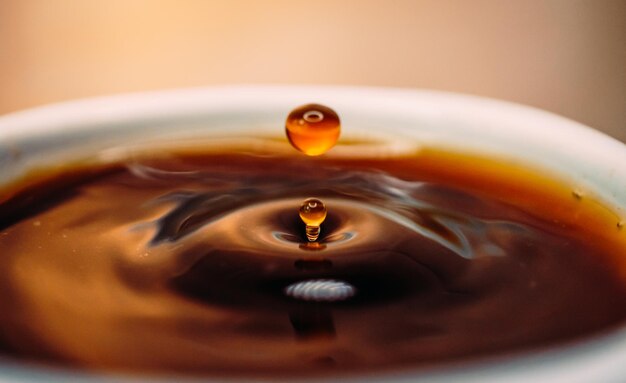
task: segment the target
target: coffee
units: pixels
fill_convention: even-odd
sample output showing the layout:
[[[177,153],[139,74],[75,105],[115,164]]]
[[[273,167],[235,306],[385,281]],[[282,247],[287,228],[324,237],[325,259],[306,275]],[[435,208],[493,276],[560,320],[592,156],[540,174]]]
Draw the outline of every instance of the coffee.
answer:
[[[3,297],[0,303],[1,348],[5,356],[86,370],[221,377],[311,377],[407,370],[510,353],[520,353],[581,339],[615,328],[626,321],[626,262],[623,256],[625,235],[613,213],[599,202],[549,174],[479,156],[426,149],[407,156],[312,158],[251,148],[244,150],[234,147],[202,153],[163,153],[101,166],[74,166],[52,176],[42,171],[4,189],[5,201],[0,207],[0,266]],[[297,210],[308,196],[322,199],[328,213],[315,244],[310,244]],[[307,299],[316,296],[337,299]]]

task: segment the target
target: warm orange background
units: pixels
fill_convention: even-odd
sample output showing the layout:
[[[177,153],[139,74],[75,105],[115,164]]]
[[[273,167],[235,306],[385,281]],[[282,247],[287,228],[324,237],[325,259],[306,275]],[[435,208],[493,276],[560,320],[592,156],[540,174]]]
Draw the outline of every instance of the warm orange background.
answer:
[[[476,94],[516,101],[556,112],[605,131],[626,141],[626,1],[596,0],[533,0],[415,1],[383,0],[261,1],[101,0],[1,0],[0,5],[0,114],[45,103],[83,97],[123,92],[230,83],[298,83],[371,85],[430,88]]]

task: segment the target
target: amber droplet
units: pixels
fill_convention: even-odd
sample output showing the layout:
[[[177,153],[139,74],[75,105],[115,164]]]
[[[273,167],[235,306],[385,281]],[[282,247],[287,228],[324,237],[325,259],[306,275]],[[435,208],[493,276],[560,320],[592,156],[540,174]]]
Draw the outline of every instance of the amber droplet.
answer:
[[[328,107],[317,104],[307,104],[294,109],[287,118],[286,123],[286,133],[290,142],[295,148],[309,156],[315,156],[323,154],[335,145],[340,135],[340,122],[339,117],[335,111]]]
[[[315,241],[318,239],[320,232],[320,227],[327,215],[327,211],[325,205],[321,200],[314,198],[309,198],[303,202],[299,210],[300,217],[306,226],[306,233],[307,239],[311,242]]]

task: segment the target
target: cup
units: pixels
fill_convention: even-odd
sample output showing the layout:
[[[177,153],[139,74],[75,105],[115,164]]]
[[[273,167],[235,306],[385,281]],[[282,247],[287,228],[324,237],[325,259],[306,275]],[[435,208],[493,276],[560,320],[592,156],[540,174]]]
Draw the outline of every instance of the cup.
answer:
[[[372,144],[359,147],[348,155],[359,155],[364,150],[379,153],[400,153],[424,145],[492,156],[558,174],[562,180],[602,201],[620,217],[626,216],[626,145],[583,125],[543,111],[510,103],[471,96],[431,91],[372,88],[318,87],[228,86],[221,87],[126,95],[63,103],[11,114],[0,118],[0,202],[4,199],[1,188],[18,180],[30,171],[77,161],[98,163],[117,160],[137,150],[175,143],[192,143],[201,138],[206,142],[253,135],[282,136],[285,115],[295,106],[315,102],[331,106],[340,113],[344,138],[354,137]],[[538,351],[428,369],[355,378],[354,381],[380,380],[399,382],[421,381],[442,382],[556,382],[619,382],[626,374],[626,326],[599,336]],[[25,382],[50,381],[103,381],[98,375],[61,369],[29,365],[6,358],[0,361],[0,380]]]

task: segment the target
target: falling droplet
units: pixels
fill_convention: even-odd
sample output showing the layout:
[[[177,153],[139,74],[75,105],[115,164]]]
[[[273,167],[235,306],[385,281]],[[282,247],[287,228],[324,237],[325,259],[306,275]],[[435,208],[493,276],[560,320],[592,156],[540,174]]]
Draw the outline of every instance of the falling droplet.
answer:
[[[286,133],[290,142],[295,148],[309,156],[315,156],[323,154],[335,145],[338,139],[340,132],[340,121],[337,113],[330,108],[319,104],[307,104],[294,109],[287,118],[286,123]]]
[[[307,238],[311,243],[318,239],[320,232],[320,227],[327,215],[327,211],[325,205],[321,200],[314,198],[308,198],[301,204],[299,211],[299,216],[306,226],[306,234]]]
[[[326,302],[342,301],[355,295],[356,291],[355,287],[346,282],[328,279],[315,279],[294,283],[288,286],[284,290],[285,294],[293,298],[307,301]]]

